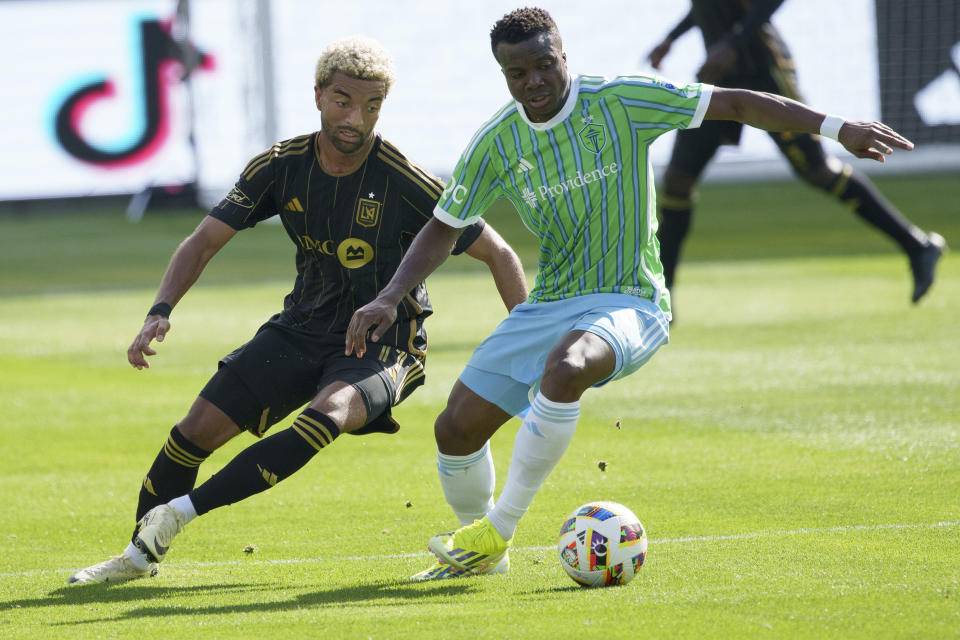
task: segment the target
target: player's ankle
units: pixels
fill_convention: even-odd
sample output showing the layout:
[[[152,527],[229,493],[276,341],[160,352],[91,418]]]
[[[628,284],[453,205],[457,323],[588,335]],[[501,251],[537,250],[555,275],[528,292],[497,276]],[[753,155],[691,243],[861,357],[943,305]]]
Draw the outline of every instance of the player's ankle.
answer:
[[[124,551],[122,555],[126,556],[135,567],[141,570],[147,570],[151,563],[144,552],[139,549],[131,542]]]

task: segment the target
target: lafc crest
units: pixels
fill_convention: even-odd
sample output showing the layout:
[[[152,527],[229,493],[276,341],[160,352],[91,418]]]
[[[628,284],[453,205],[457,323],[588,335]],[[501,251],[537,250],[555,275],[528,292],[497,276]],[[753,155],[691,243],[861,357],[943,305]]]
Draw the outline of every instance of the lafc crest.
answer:
[[[356,223],[364,227],[374,227],[379,221],[382,206],[380,202],[365,198],[360,198],[357,202],[357,207],[355,217]]]

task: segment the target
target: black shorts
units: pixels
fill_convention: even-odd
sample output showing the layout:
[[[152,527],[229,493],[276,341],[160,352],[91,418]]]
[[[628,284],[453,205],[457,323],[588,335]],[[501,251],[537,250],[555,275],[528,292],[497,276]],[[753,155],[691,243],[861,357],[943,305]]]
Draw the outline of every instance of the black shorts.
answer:
[[[269,322],[260,328],[254,338],[219,361],[218,370],[199,394],[222,410],[240,427],[260,437],[274,424],[312,400],[322,388],[337,381],[351,384],[361,394],[367,410],[367,421],[364,427],[351,433],[356,435],[373,432],[395,433],[400,426],[391,418],[391,409],[425,381],[423,360],[399,349],[371,343],[362,358],[344,355],[344,335],[311,336]]]
[[[703,122],[699,128],[678,131],[667,170],[697,179],[721,145],[739,145],[743,124],[734,121],[710,120]],[[776,94],[802,102],[792,61],[771,50],[765,71],[746,75],[733,74],[724,78],[716,84],[723,87],[748,89]],[[770,136],[793,167],[796,172],[802,175],[823,165],[826,157],[818,136],[804,133],[781,133],[769,132]]]

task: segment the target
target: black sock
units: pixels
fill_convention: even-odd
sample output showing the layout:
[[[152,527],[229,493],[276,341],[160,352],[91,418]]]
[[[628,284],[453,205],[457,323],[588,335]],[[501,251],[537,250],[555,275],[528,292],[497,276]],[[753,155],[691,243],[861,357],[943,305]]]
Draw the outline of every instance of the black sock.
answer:
[[[908,255],[914,254],[922,249],[926,243],[926,234],[906,219],[902,215],[890,202],[885,199],[868,179],[855,173],[850,173],[847,168],[830,191],[844,204],[853,208],[858,216],[887,235],[900,245]]]
[[[194,487],[200,464],[211,454],[191,443],[175,426],[171,431],[167,440],[144,479],[140,491],[136,515],[136,522],[140,520],[147,511],[174,498],[184,495]]]
[[[215,508],[234,503],[267,489],[290,476],[305,465],[319,450],[329,445],[340,434],[340,430],[333,420],[321,412],[308,408],[297,417],[292,427],[268,437],[243,450],[222,469],[189,494],[197,514],[201,515]]]
[[[660,246],[660,256],[664,271],[665,283],[668,289],[672,289],[675,279],[675,271],[680,258],[681,248],[690,227],[692,212],[692,201],[663,196],[661,200],[660,213],[661,217],[658,235]]]

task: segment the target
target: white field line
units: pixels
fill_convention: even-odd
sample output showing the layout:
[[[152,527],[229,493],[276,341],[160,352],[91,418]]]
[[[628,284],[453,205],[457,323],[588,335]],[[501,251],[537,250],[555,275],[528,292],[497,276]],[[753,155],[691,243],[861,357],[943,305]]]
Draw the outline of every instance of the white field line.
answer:
[[[728,541],[770,537],[860,531],[897,530],[927,528],[960,527],[960,521],[944,521],[932,523],[856,525],[816,528],[804,528],[789,530],[751,532],[737,534],[656,539],[649,539],[650,546],[662,545]],[[415,553],[379,554],[360,556],[334,556],[307,558],[265,560],[243,562],[243,566],[258,565],[268,566],[273,565],[302,564],[336,561],[361,561],[429,557],[433,556],[428,551]],[[241,561],[231,561],[197,562],[178,562],[173,566],[178,569],[184,569],[226,566],[235,566]],[[80,569],[56,569],[13,572],[0,572],[0,578],[21,577],[51,573],[72,573]],[[515,549],[521,551],[541,551],[553,549],[555,545],[519,547]]]

